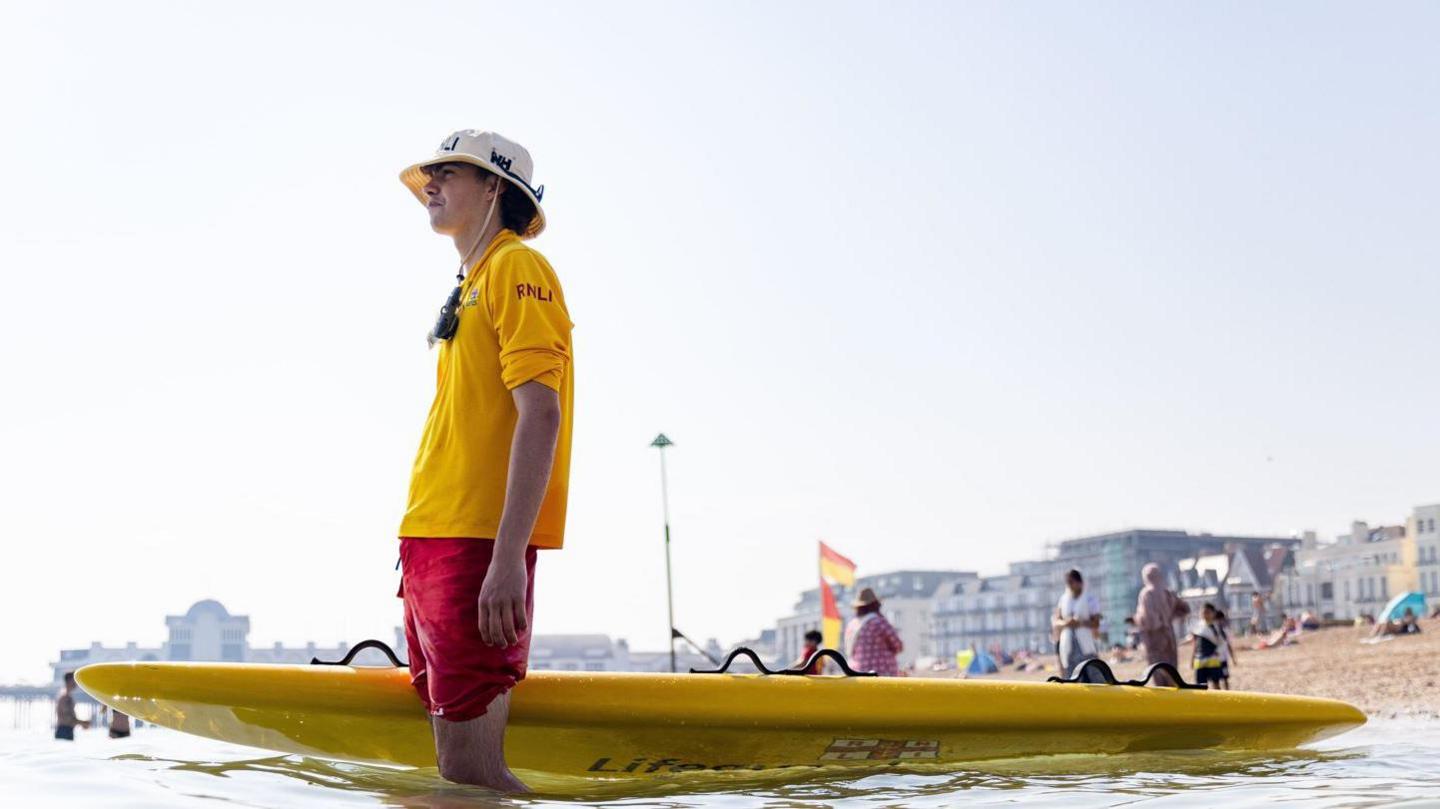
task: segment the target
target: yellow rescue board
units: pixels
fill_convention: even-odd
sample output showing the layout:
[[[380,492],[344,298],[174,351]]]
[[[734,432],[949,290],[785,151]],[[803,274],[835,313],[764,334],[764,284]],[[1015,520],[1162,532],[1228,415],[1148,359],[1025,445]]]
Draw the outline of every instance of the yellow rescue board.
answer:
[[[1281,750],[1334,735],[1366,722],[1354,706],[1334,700],[1248,693],[1117,686],[909,678],[860,678],[783,676],[535,672],[514,690],[505,754],[513,769],[553,775],[606,779],[652,778],[676,774],[838,766],[879,768],[1059,754],[1187,750]],[[85,666],[76,675],[85,691],[118,710],[162,726],[230,742],[329,759],[433,767],[436,760],[428,720],[404,669],[330,666],[176,663],[114,663]]]

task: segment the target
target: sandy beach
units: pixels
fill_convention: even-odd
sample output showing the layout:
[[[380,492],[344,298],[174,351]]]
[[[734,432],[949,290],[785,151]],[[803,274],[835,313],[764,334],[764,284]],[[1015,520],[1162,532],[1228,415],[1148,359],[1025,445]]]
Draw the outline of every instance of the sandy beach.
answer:
[[[1362,642],[1371,628],[1334,627],[1302,633],[1294,644],[1274,649],[1254,650],[1255,638],[1245,637],[1235,639],[1236,660],[1231,671],[1231,687],[1236,690],[1303,695],[1339,699],[1354,704],[1373,717],[1440,718],[1440,619],[1421,620],[1422,633],[1371,644]],[[1110,661],[1119,679],[1139,678],[1145,667],[1143,657],[1129,661]],[[1056,672],[1026,672],[1003,666],[999,673],[985,676],[1000,679],[1043,680]],[[1189,660],[1190,646],[1181,646],[1181,663]]]

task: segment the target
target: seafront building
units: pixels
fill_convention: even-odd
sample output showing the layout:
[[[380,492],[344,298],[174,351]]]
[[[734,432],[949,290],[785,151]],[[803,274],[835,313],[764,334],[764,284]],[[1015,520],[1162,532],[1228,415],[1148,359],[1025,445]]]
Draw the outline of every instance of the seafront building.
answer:
[[[1062,573],[1052,561],[1012,562],[1008,574],[982,577],[975,576],[953,580],[940,587],[932,605],[926,653],[943,663],[953,661],[957,652],[973,647],[980,650],[998,648],[1008,652],[1022,650],[1041,651],[1049,646],[1050,618],[1060,590]]]
[[[1264,547],[1242,546],[1223,553],[1202,555],[1179,561],[1170,576],[1172,588],[1190,606],[1192,615],[1199,615],[1204,604],[1209,603],[1224,611],[1232,628],[1248,627],[1254,612],[1254,596],[1258,594],[1267,602],[1271,601],[1276,581],[1292,557],[1297,542],[1287,540]],[[1272,609],[1266,608],[1264,626],[1274,626],[1277,616]]]
[[[1440,531],[1437,527],[1437,522],[1440,518],[1440,504],[1416,507],[1410,519],[1411,534],[1415,539],[1416,574],[1413,589],[1426,593],[1428,610],[1433,611],[1440,608]]]
[[[334,646],[319,646],[311,641],[303,646],[287,647],[278,643],[267,647],[251,648],[248,644],[249,616],[233,615],[219,602],[207,599],[195,603],[182,615],[166,615],[167,639],[160,646],[145,647],[131,641],[122,646],[108,647],[96,641],[86,648],[61,650],[57,660],[51,663],[54,684],[58,686],[66,673],[92,663],[140,661],[197,661],[275,663],[309,663],[312,658],[340,659],[350,648],[343,640]],[[355,662],[363,664],[381,664],[385,660],[379,653],[366,650]]]
[[[1328,542],[1320,542],[1311,532],[1277,578],[1276,597],[1278,608],[1294,613],[1308,611],[1323,620],[1352,620],[1358,617],[1377,615],[1392,596],[1404,592],[1417,591],[1425,593],[1430,610],[1440,606],[1440,535],[1435,525],[1440,516],[1440,504],[1416,507],[1405,525],[1372,527],[1362,521],[1353,522],[1349,531]]]
[[[195,603],[182,615],[166,616],[167,640],[159,646],[142,646],[134,642],[109,648],[96,641],[86,648],[62,650],[52,666],[54,686],[58,687],[65,674],[90,663],[140,661],[188,661],[307,664],[316,658],[328,661],[343,659],[352,646],[344,641],[330,647],[310,642],[300,646],[274,645],[254,647],[248,645],[249,616],[231,614],[220,602],[206,599]],[[631,651],[626,641],[601,634],[581,635],[537,635],[532,638],[529,665],[530,670],[585,671],[670,671],[669,651]],[[713,668],[712,659],[724,656],[716,639],[707,640],[703,654],[677,641],[677,671]],[[409,659],[403,629],[395,626],[389,644],[402,661]],[[358,665],[390,665],[381,652],[367,649],[352,660]]]
[[[624,638],[613,639],[606,634],[558,634],[532,636],[528,664],[530,671],[648,672],[657,673],[670,671],[670,651],[632,651]],[[704,655],[681,641],[676,641],[676,671],[681,672],[715,667],[712,658],[721,660],[724,651],[713,637],[704,644]]]

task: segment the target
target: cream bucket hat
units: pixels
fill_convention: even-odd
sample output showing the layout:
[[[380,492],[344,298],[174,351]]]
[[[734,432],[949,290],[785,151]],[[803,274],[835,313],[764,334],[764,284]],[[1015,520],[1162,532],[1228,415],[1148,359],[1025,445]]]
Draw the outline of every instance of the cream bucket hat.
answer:
[[[430,166],[450,162],[468,163],[495,174],[508,181],[528,197],[537,211],[525,231],[519,234],[523,238],[533,238],[544,230],[546,222],[541,203],[545,186],[532,187],[533,161],[528,151],[522,146],[496,133],[473,130],[462,130],[453,133],[442,142],[432,158],[412,165],[401,172],[400,178],[422,204],[429,202],[423,190],[429,179],[424,169]]]

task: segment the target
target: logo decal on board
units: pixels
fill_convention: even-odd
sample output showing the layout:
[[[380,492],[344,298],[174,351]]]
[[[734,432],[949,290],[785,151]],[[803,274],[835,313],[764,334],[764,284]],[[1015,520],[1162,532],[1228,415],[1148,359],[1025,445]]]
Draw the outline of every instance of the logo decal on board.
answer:
[[[938,759],[939,742],[935,740],[842,739],[835,739],[820,757],[822,761],[879,760],[905,760]]]

